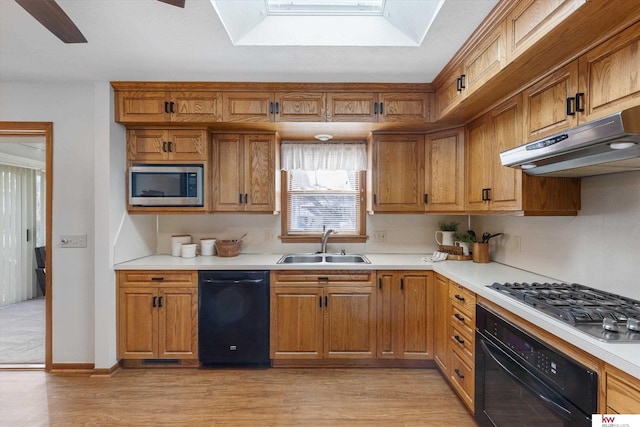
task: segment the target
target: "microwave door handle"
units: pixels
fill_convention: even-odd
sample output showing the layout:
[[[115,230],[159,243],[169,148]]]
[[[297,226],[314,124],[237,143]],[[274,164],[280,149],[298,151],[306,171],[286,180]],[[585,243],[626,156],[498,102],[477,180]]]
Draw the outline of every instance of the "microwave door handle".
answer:
[[[492,358],[495,363],[514,380],[527,390],[539,398],[544,405],[568,421],[571,421],[571,412],[550,395],[554,392],[550,390],[545,391],[541,382],[530,373],[507,358],[503,356],[505,353],[492,343],[480,338],[480,343],[485,353]],[[519,374],[513,371],[521,371]]]

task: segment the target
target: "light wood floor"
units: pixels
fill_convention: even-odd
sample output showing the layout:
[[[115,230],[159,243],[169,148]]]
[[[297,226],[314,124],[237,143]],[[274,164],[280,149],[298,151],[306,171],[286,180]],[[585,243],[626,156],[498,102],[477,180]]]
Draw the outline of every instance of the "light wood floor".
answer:
[[[436,369],[278,369],[126,369],[117,371],[112,377],[94,377],[75,375],[49,374],[39,371],[0,371],[0,426],[25,426],[242,426],[439,426],[460,427],[477,425]]]

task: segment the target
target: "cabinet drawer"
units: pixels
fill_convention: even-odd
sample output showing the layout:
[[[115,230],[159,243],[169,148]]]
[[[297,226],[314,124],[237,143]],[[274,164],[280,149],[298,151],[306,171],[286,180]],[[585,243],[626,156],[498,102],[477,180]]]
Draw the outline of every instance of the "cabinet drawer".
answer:
[[[350,285],[362,283],[369,285],[373,282],[373,273],[368,271],[287,271],[271,272],[271,280],[272,286],[275,284],[281,285],[310,283],[314,285],[323,284],[339,285],[342,282]]]
[[[459,357],[463,358],[467,364],[473,364],[474,356],[474,341],[472,337],[473,335],[469,336],[466,332],[456,327],[456,325],[451,325],[451,336],[450,338],[452,349],[458,353]]]
[[[119,271],[119,287],[144,286],[168,286],[197,287],[198,280],[196,271]]]
[[[455,283],[450,282],[449,293],[449,297],[453,304],[453,307],[463,311],[468,316],[475,317],[476,295],[462,286]]]
[[[461,330],[469,336],[473,336],[475,332],[475,317],[461,310],[456,306],[452,306],[451,324]]]
[[[450,376],[451,382],[454,388],[458,393],[460,397],[473,413],[474,380],[474,371],[472,367],[465,362],[455,350],[452,352],[452,368]]]

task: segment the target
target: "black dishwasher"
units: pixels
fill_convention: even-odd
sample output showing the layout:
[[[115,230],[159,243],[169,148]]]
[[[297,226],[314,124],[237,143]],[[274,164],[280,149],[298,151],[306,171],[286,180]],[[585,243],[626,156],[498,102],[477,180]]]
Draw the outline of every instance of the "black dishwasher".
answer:
[[[265,366],[269,364],[269,271],[199,271],[199,322],[198,326],[199,358],[202,366],[227,365],[244,365]]]

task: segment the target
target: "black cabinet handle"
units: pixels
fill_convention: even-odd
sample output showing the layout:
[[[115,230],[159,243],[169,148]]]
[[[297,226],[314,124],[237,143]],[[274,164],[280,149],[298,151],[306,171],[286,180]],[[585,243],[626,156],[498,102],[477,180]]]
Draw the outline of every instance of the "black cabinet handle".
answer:
[[[163,152],[167,152],[167,141],[163,141],[162,144],[162,150]]]
[[[466,75],[464,74],[463,73],[460,77],[460,85],[461,89],[465,89],[466,88],[465,81]]]
[[[460,93],[462,89],[462,84],[461,77],[458,77],[456,80],[456,89],[458,93]]]
[[[279,102],[276,102],[275,105],[275,113],[278,114],[279,114]]]
[[[482,201],[490,201],[490,188],[485,188],[483,189],[482,190]]]
[[[585,94],[582,92],[578,92],[575,96],[575,108],[576,112],[585,112],[583,103]]]
[[[491,201],[491,192],[490,194],[491,188],[487,188],[486,191],[486,201]]]
[[[428,204],[428,195],[426,192],[423,197],[424,204]]]
[[[243,198],[242,193],[239,193],[239,204],[242,204],[243,202]]]
[[[384,114],[383,103],[384,102],[380,102],[379,110],[379,114],[382,115]]]
[[[158,306],[159,308],[163,307],[163,306],[162,302],[163,298],[162,296],[158,298]]]
[[[460,315],[461,314],[456,313],[455,312],[454,317],[457,319],[462,322],[466,321],[465,320],[465,318]]]
[[[154,296],[152,302],[152,307],[154,307],[154,309],[157,305],[157,296]]]
[[[164,277],[160,276],[158,277],[152,277],[152,279],[150,280],[155,281],[163,281],[164,279]]]
[[[175,113],[174,108],[175,103],[173,102],[168,103],[170,104],[170,108],[169,109],[171,113]]]
[[[457,342],[463,345],[464,344],[464,340],[463,340],[457,335],[455,335],[454,338]]]
[[[322,307],[322,296],[320,296],[319,299],[319,307]]]
[[[379,289],[382,289],[382,278],[380,278],[378,279],[379,283]]]
[[[466,299],[458,294],[455,294],[455,298],[460,301],[464,302],[465,300]]]
[[[328,307],[328,296],[325,296],[324,299],[324,303],[325,307]]]
[[[400,284],[401,286],[400,285],[401,290],[404,290],[404,279],[400,279]]]
[[[168,102],[164,102],[164,107],[165,113],[169,113],[169,104]]]
[[[459,369],[455,368],[457,369],[454,369],[454,371],[456,374],[460,379],[464,379],[465,377],[464,375],[460,373]]]
[[[248,195],[249,194],[245,193],[244,198],[244,203],[247,204],[248,202]]]
[[[329,277],[324,276],[320,276],[316,279],[319,281],[327,282],[329,281]]]
[[[270,102],[269,107],[269,113],[272,114],[273,114],[274,110],[274,106],[273,102]]]
[[[568,116],[572,116],[576,114],[575,112],[574,105],[575,97],[568,97],[566,101],[566,115]]]
[[[174,144],[170,141],[168,141],[168,150],[169,152],[173,152],[172,148],[172,144]]]
[[[378,102],[374,102],[374,114],[378,114]]]

